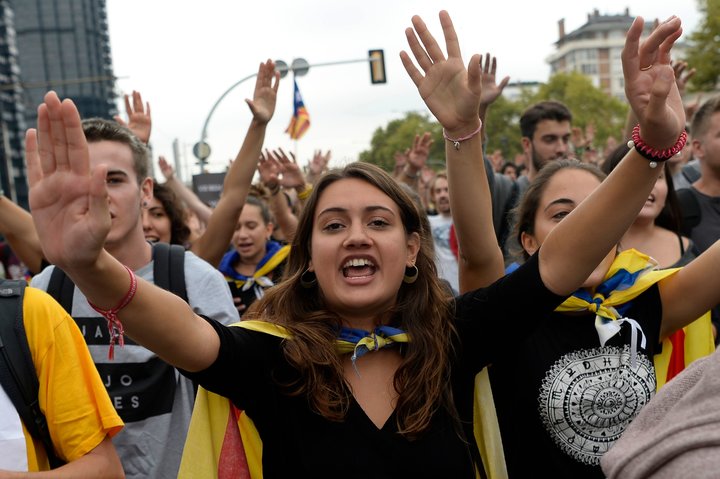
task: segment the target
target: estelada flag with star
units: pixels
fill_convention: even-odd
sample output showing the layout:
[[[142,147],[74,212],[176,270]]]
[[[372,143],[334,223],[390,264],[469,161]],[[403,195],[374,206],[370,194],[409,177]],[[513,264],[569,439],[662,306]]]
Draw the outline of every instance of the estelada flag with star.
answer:
[[[297,140],[301,138],[310,126],[310,122],[309,115],[302,99],[296,80],[294,78],[294,112],[289,125],[285,131],[285,132],[289,134],[291,138]]]

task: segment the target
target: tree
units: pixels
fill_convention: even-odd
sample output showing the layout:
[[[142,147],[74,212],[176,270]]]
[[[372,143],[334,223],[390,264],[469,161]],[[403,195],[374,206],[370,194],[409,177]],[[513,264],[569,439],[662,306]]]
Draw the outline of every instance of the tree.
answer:
[[[421,135],[425,132],[431,132],[433,140],[430,153],[429,162],[431,167],[436,166],[440,162],[444,162],[444,141],[440,124],[433,120],[427,115],[409,111],[403,118],[390,121],[385,128],[381,127],[375,130],[371,140],[370,149],[360,152],[359,160],[377,165],[389,172],[392,172],[395,164],[394,156],[396,152],[404,151],[412,146],[415,135]]]
[[[507,160],[512,160],[517,154],[522,152],[520,137],[519,119],[527,102],[521,100],[515,101],[509,100],[501,95],[491,106],[488,110],[486,121],[486,131],[487,137],[485,150],[488,155],[492,154],[496,150],[502,151],[503,157]]]
[[[686,57],[689,66],[695,68],[696,72],[690,82],[690,91],[714,91],[720,79],[720,0],[698,0],[698,9],[703,14],[703,18],[694,32],[689,36]]]
[[[583,129],[591,122],[595,127],[595,136],[596,144],[604,144],[608,137],[621,138],[621,133],[627,117],[628,107],[626,103],[609,95],[593,85],[590,79],[578,72],[558,73],[552,76],[546,84],[541,85],[533,101],[554,100],[562,102],[569,108],[573,116],[573,126]]]

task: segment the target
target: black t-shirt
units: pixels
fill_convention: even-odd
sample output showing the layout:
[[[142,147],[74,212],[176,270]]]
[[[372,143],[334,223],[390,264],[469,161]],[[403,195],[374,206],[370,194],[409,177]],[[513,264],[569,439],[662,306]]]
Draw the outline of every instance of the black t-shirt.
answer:
[[[646,349],[641,347],[640,333],[636,337],[637,352],[635,370],[630,363],[631,325],[624,323],[620,332],[601,347],[596,329],[594,314],[537,314],[536,319],[542,323],[530,336],[516,339],[504,355],[489,367],[490,378],[509,476],[513,478],[535,477],[541,470],[554,477],[581,478],[604,477],[598,461],[655,393],[656,382],[652,356],[659,352],[659,330],[662,312],[658,287],[654,285],[632,301],[624,316],[635,319],[645,335]]]
[[[457,297],[455,318],[459,340],[456,346],[457,356],[451,367],[451,385],[463,432],[458,431],[457,421],[450,412],[441,409],[434,415],[429,429],[418,439],[410,440],[398,434],[394,413],[379,430],[353,399],[343,422],[328,421],[311,410],[305,397],[289,397],[281,385],[297,378],[297,374],[284,359],[281,338],[236,327],[230,328],[213,323],[221,342],[218,360],[207,369],[198,373],[184,373],[207,389],[227,397],[253,420],[263,442],[263,472],[266,479],[295,477],[362,478],[475,478],[472,458],[477,452],[472,436],[474,377],[482,368],[512,347],[519,331],[530,334],[537,325],[534,314],[549,314],[564,299],[547,290],[540,279],[537,258],[533,258],[516,271],[486,288]],[[528,301],[516,301],[520,293]],[[511,322],[503,318],[518,318]]]

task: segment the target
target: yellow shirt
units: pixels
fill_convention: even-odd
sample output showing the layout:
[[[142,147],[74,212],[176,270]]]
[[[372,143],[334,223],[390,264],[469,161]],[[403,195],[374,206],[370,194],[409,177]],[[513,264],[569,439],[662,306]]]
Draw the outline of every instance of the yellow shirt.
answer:
[[[123,423],[113,406],[93,362],[81,333],[73,319],[47,293],[34,288],[26,287],[23,305],[24,324],[29,346],[39,382],[39,405],[46,417],[52,441],[59,457],[68,462],[78,459],[94,449],[108,435],[113,436],[122,429]],[[41,441],[33,439],[23,426],[26,442],[29,471],[49,470],[49,464]]]

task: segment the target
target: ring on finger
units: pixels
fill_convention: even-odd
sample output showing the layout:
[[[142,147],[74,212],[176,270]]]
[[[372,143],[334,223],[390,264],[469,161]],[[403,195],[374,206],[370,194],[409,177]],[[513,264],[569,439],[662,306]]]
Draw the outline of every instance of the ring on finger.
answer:
[[[641,67],[640,70],[641,71],[646,71],[650,70],[653,66],[653,64],[651,64],[645,67]]]

